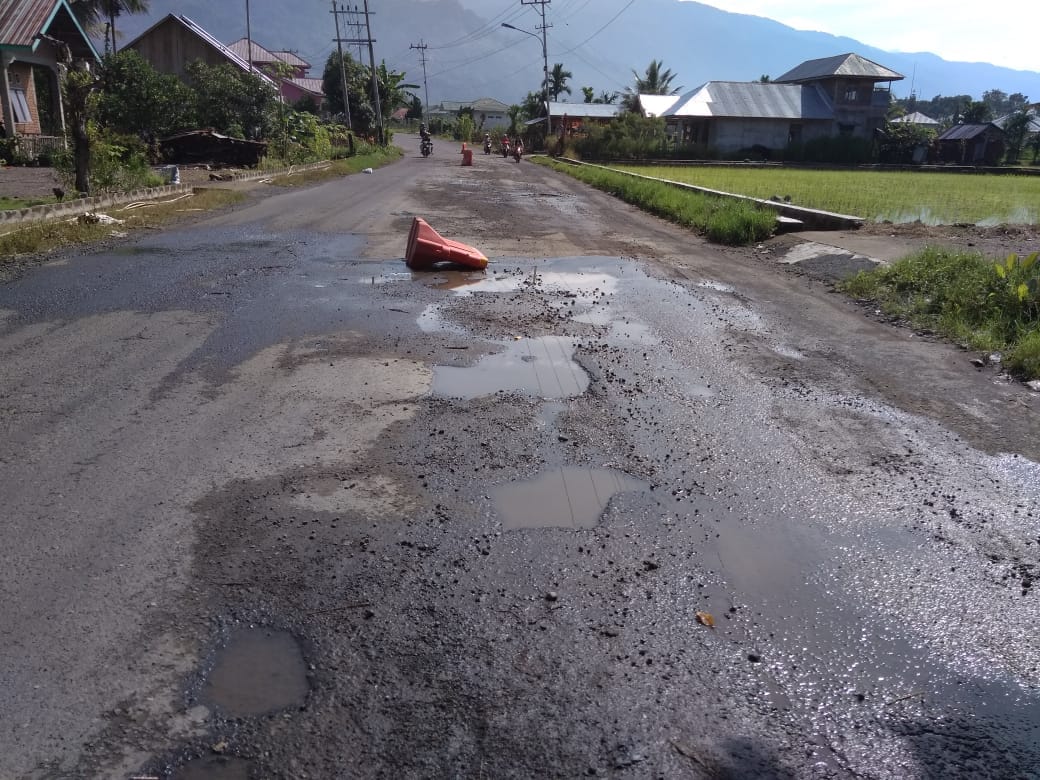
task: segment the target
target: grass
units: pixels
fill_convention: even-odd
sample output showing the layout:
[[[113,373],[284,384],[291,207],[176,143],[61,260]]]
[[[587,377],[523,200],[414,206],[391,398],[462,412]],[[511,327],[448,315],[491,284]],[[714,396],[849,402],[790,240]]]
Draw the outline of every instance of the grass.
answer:
[[[276,176],[272,179],[271,184],[279,186],[303,186],[334,178],[358,173],[367,168],[376,168],[386,165],[399,159],[402,153],[396,146],[385,148],[375,148],[350,157],[332,160],[327,168],[323,168]]]
[[[25,198],[5,196],[0,196],[0,211],[9,210],[15,210],[39,205],[50,204],[56,202],[56,197],[30,198]]]
[[[179,196],[162,201],[150,201],[142,205],[128,204],[106,210],[107,214],[124,222],[115,225],[85,224],[74,218],[64,220],[23,223],[0,229],[0,264],[19,255],[39,253],[108,238],[115,232],[127,232],[135,229],[159,227],[198,212],[221,208],[243,200],[245,195],[235,191],[215,189],[201,189],[187,197]]]
[[[648,166],[616,165],[618,169],[679,181],[722,191],[762,198],[790,196],[794,205],[858,216],[870,221],[912,222],[918,220],[926,224],[1037,224],[1040,220],[1040,177],[1028,175],[959,174],[911,171],[811,170],[792,168],[750,168],[725,166]]]
[[[731,245],[741,245],[763,240],[772,234],[776,223],[775,213],[746,202],[714,197],[597,168],[564,164],[542,157],[530,159],[568,174],[649,212],[701,233],[713,242]]]
[[[861,273],[839,284],[839,289],[856,298],[871,302],[886,315],[921,329],[931,330],[959,343],[981,350],[1002,352],[1009,370],[1026,379],[1040,378],[1040,264],[1037,252],[1024,258],[1013,255],[998,261],[990,260],[978,253],[959,252],[931,247],[913,254],[888,266]]]

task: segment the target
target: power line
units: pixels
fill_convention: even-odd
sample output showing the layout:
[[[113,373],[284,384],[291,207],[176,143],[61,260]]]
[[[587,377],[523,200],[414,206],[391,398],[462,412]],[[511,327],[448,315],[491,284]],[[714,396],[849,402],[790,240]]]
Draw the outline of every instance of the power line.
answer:
[[[635,0],[629,0],[629,2],[622,8],[607,22],[601,27],[581,42],[571,49],[563,52],[560,54],[568,54],[572,52],[576,49],[586,44],[602,32],[615,21],[630,7],[634,4]]]

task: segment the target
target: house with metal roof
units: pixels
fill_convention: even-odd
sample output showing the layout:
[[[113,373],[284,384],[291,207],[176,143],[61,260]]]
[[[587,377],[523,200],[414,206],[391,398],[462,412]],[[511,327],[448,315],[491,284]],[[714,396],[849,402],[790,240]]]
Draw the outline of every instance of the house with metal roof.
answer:
[[[937,129],[940,124],[938,121],[920,112],[915,111],[893,119],[891,121],[897,124],[912,124],[921,127]]]
[[[295,103],[303,99],[308,99],[320,108],[325,99],[322,79],[308,77],[310,64],[291,51],[271,51],[256,42],[243,38],[226,45],[228,49],[250,63],[256,68],[279,82],[280,94],[288,103]]]
[[[953,125],[936,138],[939,161],[967,165],[997,165],[1003,157],[1006,150],[1004,131],[994,123],[971,123]]]
[[[0,118],[4,137],[21,137],[22,151],[31,156],[44,150],[63,146],[65,125],[60,85],[61,70],[75,61],[98,62],[99,56],[88,36],[76,19],[67,0],[0,0]]]
[[[454,121],[461,110],[468,109],[472,110],[474,120],[478,128],[482,127],[487,130],[505,128],[509,126],[510,122],[508,105],[491,97],[483,97],[472,101],[459,101],[449,100],[441,101],[438,105],[430,107],[428,114],[431,118],[437,118],[448,121]]]
[[[124,46],[123,50],[134,49],[159,72],[175,75],[183,80],[187,80],[187,66],[195,60],[211,66],[229,64],[245,72],[252,72],[271,87],[277,89],[275,81],[252,65],[229,47],[225,45],[188,17],[171,13],[150,27]]]
[[[725,153],[752,151],[767,156],[790,145],[833,136],[872,138],[875,130],[883,126],[890,101],[890,82],[903,79],[902,75],[858,55],[849,53],[805,62],[774,80],[766,82],[711,81],[677,96],[639,95],[639,103],[645,115],[663,117],[673,137],[679,142],[704,145]]]

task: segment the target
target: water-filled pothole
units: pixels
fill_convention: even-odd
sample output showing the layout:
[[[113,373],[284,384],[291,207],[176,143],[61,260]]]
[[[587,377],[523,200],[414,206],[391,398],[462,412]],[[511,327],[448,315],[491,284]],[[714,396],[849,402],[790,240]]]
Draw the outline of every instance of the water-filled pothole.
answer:
[[[517,391],[532,394],[545,399],[558,399],[579,396],[588,389],[589,379],[583,369],[573,361],[574,339],[554,335],[530,339],[521,339],[508,345],[503,352],[483,357],[470,367],[437,366],[434,370],[433,393],[441,396],[468,399],[489,395],[499,391]]]
[[[506,484],[495,489],[492,496],[496,513],[507,531],[523,528],[548,528],[553,527],[583,529],[595,527],[612,497],[621,492],[647,490],[648,484],[620,471],[571,466],[547,471],[532,480]]]
[[[173,780],[250,780],[250,764],[240,759],[221,756],[209,756],[188,763],[173,774]]]
[[[200,695],[201,700],[227,717],[254,717],[290,707],[298,707],[304,704],[308,692],[307,669],[300,647],[294,637],[287,632],[260,627],[237,630],[232,633],[229,643],[219,652],[214,666]]]

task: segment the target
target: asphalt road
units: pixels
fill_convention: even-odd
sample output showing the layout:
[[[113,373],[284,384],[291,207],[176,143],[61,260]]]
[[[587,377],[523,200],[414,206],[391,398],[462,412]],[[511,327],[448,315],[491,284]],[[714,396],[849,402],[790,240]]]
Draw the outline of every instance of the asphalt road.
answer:
[[[400,164],[300,191],[255,190],[248,204],[193,224],[59,257],[0,287],[0,491],[0,778],[580,777],[1025,778],[1040,776],[1037,489],[1040,428],[1036,396],[992,370],[976,371],[963,351],[887,325],[766,252],[725,251],[533,164],[477,155],[470,169],[447,143],[424,161],[413,144]],[[476,245],[493,260],[488,272],[409,273],[402,260],[409,223],[418,214],[447,237]]]

